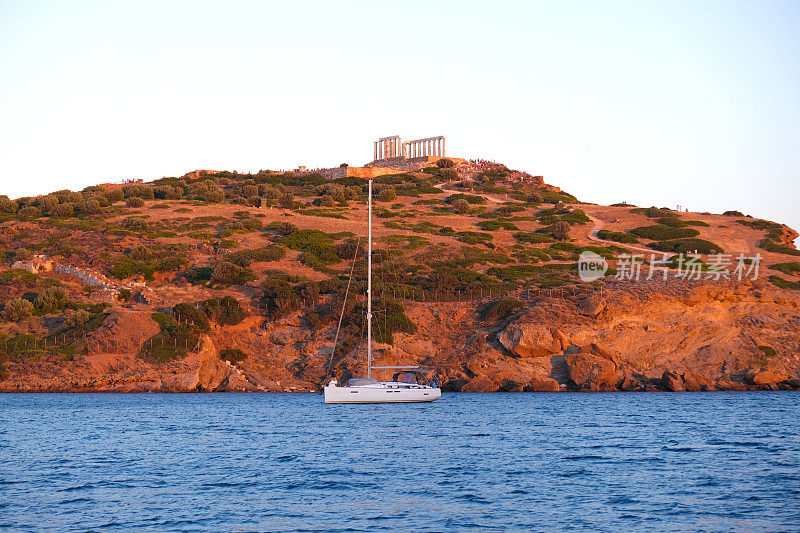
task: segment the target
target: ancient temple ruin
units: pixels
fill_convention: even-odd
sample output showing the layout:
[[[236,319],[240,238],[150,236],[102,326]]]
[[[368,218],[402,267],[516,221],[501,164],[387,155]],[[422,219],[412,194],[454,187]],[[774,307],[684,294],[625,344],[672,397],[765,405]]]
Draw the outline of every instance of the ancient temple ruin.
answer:
[[[401,159],[406,160],[433,157],[445,157],[445,136],[439,136],[431,137],[402,142],[401,136],[393,135],[395,136],[383,137],[374,142],[374,161],[379,162],[388,160]]]

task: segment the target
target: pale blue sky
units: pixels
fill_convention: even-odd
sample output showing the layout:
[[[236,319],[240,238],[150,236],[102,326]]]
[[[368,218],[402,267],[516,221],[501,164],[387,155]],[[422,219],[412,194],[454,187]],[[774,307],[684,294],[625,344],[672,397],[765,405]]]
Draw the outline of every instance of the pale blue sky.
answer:
[[[372,140],[392,133],[411,138],[444,134],[450,155],[490,158],[536,174],[585,200],[600,203],[627,202],[717,212],[735,209],[800,227],[800,97],[800,1],[545,2],[214,2],[0,1],[0,193],[15,197],[130,177],[155,178],[200,168],[242,170],[363,164],[372,158]]]

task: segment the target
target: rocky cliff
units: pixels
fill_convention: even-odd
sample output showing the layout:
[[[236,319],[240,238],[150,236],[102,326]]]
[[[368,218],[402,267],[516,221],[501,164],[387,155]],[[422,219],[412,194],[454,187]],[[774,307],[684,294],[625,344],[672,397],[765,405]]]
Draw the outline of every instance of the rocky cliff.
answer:
[[[537,177],[483,160],[444,163],[375,178],[373,227],[376,365],[423,365],[447,391],[679,391],[798,388],[800,373],[800,262],[793,228],[731,211],[719,215],[622,204],[602,206],[586,203]],[[0,195],[0,391],[315,391],[332,376],[343,378],[364,373],[364,250],[366,179],[264,171],[254,174],[203,171],[149,183],[98,186],[12,201]],[[581,280],[575,263],[584,251],[600,255],[610,268],[591,284]],[[114,282],[102,290],[74,272],[91,272]]]
[[[393,346],[377,345],[377,365],[419,364],[429,369],[446,391],[481,392],[506,391],[660,391],[767,390],[800,389],[800,302],[765,282],[616,284],[602,291],[561,296],[533,296],[512,314],[496,321],[481,319],[483,304],[449,303],[415,303],[407,312],[420,329],[414,334],[398,334]],[[293,316],[274,323],[255,316],[234,328],[217,328],[202,339],[200,350],[182,359],[162,364],[142,361],[135,353],[127,353],[121,342],[116,352],[78,356],[70,363],[10,363],[0,387],[1,391],[151,391],[174,392],[215,391],[315,391],[331,374],[360,374],[364,361],[363,348],[337,358],[330,373],[330,330],[313,331]],[[139,313],[118,313],[106,320],[107,326],[124,340],[133,329],[148,337],[147,320]],[[228,344],[234,337],[244,342],[251,357],[235,364],[220,359],[215,343]]]

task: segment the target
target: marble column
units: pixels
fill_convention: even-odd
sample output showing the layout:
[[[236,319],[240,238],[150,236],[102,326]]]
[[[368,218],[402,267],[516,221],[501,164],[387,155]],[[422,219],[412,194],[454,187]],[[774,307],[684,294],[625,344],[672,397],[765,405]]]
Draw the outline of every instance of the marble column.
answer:
[[[446,155],[445,144],[445,139],[446,138],[442,137],[442,155],[443,157]]]
[[[377,144],[378,146],[377,140],[374,144],[374,159],[372,160],[377,160],[378,152]]]

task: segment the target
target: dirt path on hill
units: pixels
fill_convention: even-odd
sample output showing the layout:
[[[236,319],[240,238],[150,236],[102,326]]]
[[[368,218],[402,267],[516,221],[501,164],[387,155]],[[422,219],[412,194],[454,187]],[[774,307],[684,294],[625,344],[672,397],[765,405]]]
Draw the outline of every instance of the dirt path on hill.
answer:
[[[479,192],[475,191],[471,191],[467,194],[484,197],[488,201],[492,203],[503,203],[507,200],[501,198],[484,193]],[[433,187],[441,189],[443,193],[448,194],[454,194],[460,191],[453,191],[449,189],[444,188],[447,182],[442,182],[433,185]]]
[[[594,217],[587,215],[594,225],[592,229],[587,236],[589,240],[600,243],[612,245],[625,248],[631,250],[648,254],[654,254],[654,250],[633,245],[630,244],[607,240],[599,238],[598,233],[604,226],[604,222]]]

